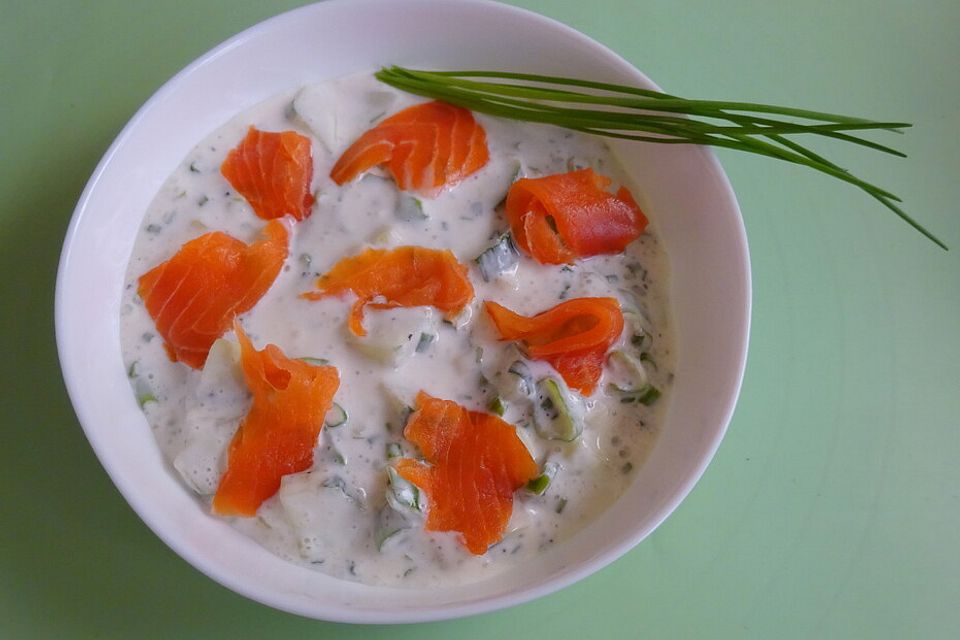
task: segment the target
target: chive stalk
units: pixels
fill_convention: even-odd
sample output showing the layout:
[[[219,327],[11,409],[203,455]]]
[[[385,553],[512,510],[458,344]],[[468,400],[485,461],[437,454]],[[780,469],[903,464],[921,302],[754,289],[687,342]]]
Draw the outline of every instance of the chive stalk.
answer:
[[[392,66],[377,71],[376,77],[385,83],[410,93],[444,101],[478,112],[505,118],[553,125],[577,131],[609,137],[667,144],[698,144],[743,151],[808,167],[857,187],[875,199],[924,236],[946,251],[947,246],[899,206],[901,199],[893,193],[861,179],[787,136],[807,134],[833,139],[905,158],[903,152],[850,133],[869,130],[900,132],[912,124],[895,121],[877,121],[856,117],[759,103],[687,99],[657,91],[622,85],[546,75],[489,71],[424,71]]]

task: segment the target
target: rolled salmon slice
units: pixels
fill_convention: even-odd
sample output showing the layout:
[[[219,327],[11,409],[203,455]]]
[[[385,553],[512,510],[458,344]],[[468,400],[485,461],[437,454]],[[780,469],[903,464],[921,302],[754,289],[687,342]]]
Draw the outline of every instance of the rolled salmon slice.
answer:
[[[251,126],[242,142],[229,152],[221,167],[221,173],[228,181],[249,203],[258,217],[268,220],[290,215],[301,221],[310,215],[315,200],[310,190],[313,174],[312,148],[310,139],[294,131],[274,132],[265,132]]]
[[[404,431],[405,437],[419,447],[427,463],[408,458],[397,460],[396,468],[401,477],[417,486],[428,495],[428,502],[425,528],[430,531],[450,531],[459,533],[462,542],[472,554],[481,555],[502,539],[512,513],[514,492],[539,474],[536,463],[512,426],[495,415],[472,411],[452,401],[435,398],[421,391],[416,399],[416,410],[411,416]]]
[[[175,255],[140,277],[138,291],[163,340],[170,359],[197,369],[202,368],[213,342],[227,331],[236,316],[252,309],[272,285],[280,271],[288,254],[288,230],[281,221],[271,221],[263,230],[263,239],[249,245],[222,232],[207,233],[184,244]]]
[[[627,189],[623,186],[614,193],[607,192],[613,180],[587,169],[535,178],[522,178],[513,183],[507,195],[505,210],[517,247],[542,264],[561,264],[596,255],[618,253],[643,233],[649,222]]]
[[[331,170],[330,177],[341,186],[372,168],[383,164],[401,190],[414,191],[428,197],[435,197],[445,188],[455,185],[487,164],[489,157],[485,131],[475,120],[471,111],[439,101],[434,101],[409,107],[386,119],[360,136],[341,156]]]
[[[519,340],[529,357],[545,361],[554,367],[568,385],[588,396],[594,391],[601,376],[607,351],[622,333],[624,322],[619,303],[616,299],[605,297],[585,297],[571,299],[531,317],[521,315],[493,301],[486,301],[484,305],[502,340]]]

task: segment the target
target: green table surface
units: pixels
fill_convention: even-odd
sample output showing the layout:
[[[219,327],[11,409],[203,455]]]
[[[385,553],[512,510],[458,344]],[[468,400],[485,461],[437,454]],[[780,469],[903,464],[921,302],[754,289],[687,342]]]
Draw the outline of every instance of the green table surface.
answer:
[[[825,146],[839,161],[901,194],[911,211],[953,247],[949,253],[939,250],[859,191],[805,169],[725,151],[718,154],[740,200],[751,247],[754,290],[751,348],[742,395],[725,441],[698,486],[663,526],[624,558],[586,580],[539,601],[471,619],[402,627],[366,627],[322,623],[282,613],[237,596],[188,566],[145,527],[116,491],[88,446],[62,386],[53,337],[53,290],[60,245],[74,205],[99,158],[134,111],[178,69],[225,38],[273,14],[303,3],[296,0],[110,1],[1,1],[0,24],[0,261],[2,265],[2,439],[0,443],[0,638],[502,638],[960,638],[960,277],[960,37],[958,0],[809,0],[802,2],[746,0],[520,0],[516,3],[568,23],[621,53],[669,91],[683,95],[769,102],[909,121],[916,125],[905,136],[887,136],[911,156],[904,160],[835,145]]]

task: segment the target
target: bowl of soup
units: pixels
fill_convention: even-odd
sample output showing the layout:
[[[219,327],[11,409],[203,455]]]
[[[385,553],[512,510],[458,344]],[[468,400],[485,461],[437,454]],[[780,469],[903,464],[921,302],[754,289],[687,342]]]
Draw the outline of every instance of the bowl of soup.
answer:
[[[88,439],[118,489],[148,526],[184,559],[223,585],[267,605],[320,620],[374,623],[437,620],[491,611],[546,595],[612,563],[653,531],[691,490],[713,455],[732,415],[745,365],[750,311],[749,259],[742,220],[731,187],[713,155],[701,147],[628,142],[437,106],[378,81],[375,71],[392,64],[425,69],[484,69],[549,74],[657,88],[630,63],[571,28],[530,12],[490,2],[410,0],[330,1],[297,9],[254,26],[201,57],[160,88],[122,131],[93,174],[73,216],[62,254],[56,297],[57,339],[66,386]],[[442,169],[404,166],[398,159],[429,110],[430,127],[455,120],[453,142],[431,132],[429,157],[446,154]],[[302,374],[319,393],[308,418],[270,418],[288,386]],[[616,212],[578,218],[550,199],[571,185],[590,189]],[[280,444],[244,468],[242,460],[264,429],[284,429],[304,422],[298,453]],[[596,249],[605,214],[627,222],[621,238]],[[281,183],[295,194],[294,205],[268,212]],[[268,483],[252,504],[235,497],[261,481]],[[537,238],[552,236],[563,253],[547,254]],[[248,176],[235,170],[240,159],[257,168]],[[390,154],[353,162],[389,145]],[[262,459],[282,461],[266,471]]]

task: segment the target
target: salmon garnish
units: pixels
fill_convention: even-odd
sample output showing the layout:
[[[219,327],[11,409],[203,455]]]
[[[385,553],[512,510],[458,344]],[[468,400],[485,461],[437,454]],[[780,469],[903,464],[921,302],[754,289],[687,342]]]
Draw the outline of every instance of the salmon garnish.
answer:
[[[522,316],[492,301],[486,301],[484,305],[502,340],[520,340],[529,357],[548,362],[561,375],[568,386],[588,395],[593,392],[601,376],[605,355],[612,344],[620,337],[624,324],[619,302],[613,298],[584,297],[568,300],[532,317]]]
[[[357,336],[364,336],[363,315],[365,306],[372,303],[378,308],[432,306],[444,312],[449,319],[455,316],[473,299],[474,290],[467,276],[467,267],[458,261],[451,251],[408,246],[391,249],[366,249],[360,254],[342,259],[316,281],[318,291],[301,294],[304,299],[315,300],[352,291],[358,298],[351,311],[348,328]]]
[[[545,264],[560,264],[595,255],[619,253],[632,241],[642,234],[648,221],[628,190],[622,186],[615,194],[605,191],[612,183],[610,178],[597,174],[591,168],[537,178],[525,178],[515,181],[509,190],[506,201],[506,215],[518,247],[539,262]]]
[[[435,398],[421,391],[416,398],[416,410],[410,417],[404,430],[404,436],[419,447],[429,464],[407,458],[398,460],[395,465],[399,475],[425,492],[429,500],[425,525],[426,530],[441,532],[450,531],[459,532],[462,542],[472,554],[481,555],[502,539],[512,512],[514,492],[540,473],[536,463],[517,435],[514,427],[492,414],[470,411],[454,402]]]
[[[315,199],[310,190],[313,174],[313,163],[310,139],[294,131],[274,132],[263,132],[251,126],[242,142],[230,151],[221,167],[221,173],[240,194],[249,202],[257,216],[263,219],[275,219],[289,214],[298,220],[302,220],[310,215]]]
[[[339,185],[345,184],[373,167],[384,164],[400,190],[417,192],[428,197],[435,197],[446,187],[453,186],[485,166],[489,159],[485,130],[477,123],[469,110],[438,101],[410,106],[386,119],[360,136],[341,156],[331,170],[330,177]]]
[[[207,233],[184,244],[173,257],[139,277],[138,292],[164,341],[169,357],[198,369],[203,366],[213,342],[226,332],[236,316],[251,309],[269,289],[279,273],[288,254],[288,231],[281,221],[271,221],[263,230],[264,239],[249,245],[222,232]]]
[[[255,515],[260,505],[278,491],[283,476],[304,471],[312,466],[314,450],[327,412],[339,387],[339,374],[335,367],[313,365],[301,360],[289,359],[277,345],[269,344],[258,352],[237,321],[233,326],[241,347],[241,364],[245,381],[253,397],[250,409],[242,421],[228,448],[226,469],[212,502],[212,512],[221,515],[249,517]]]

